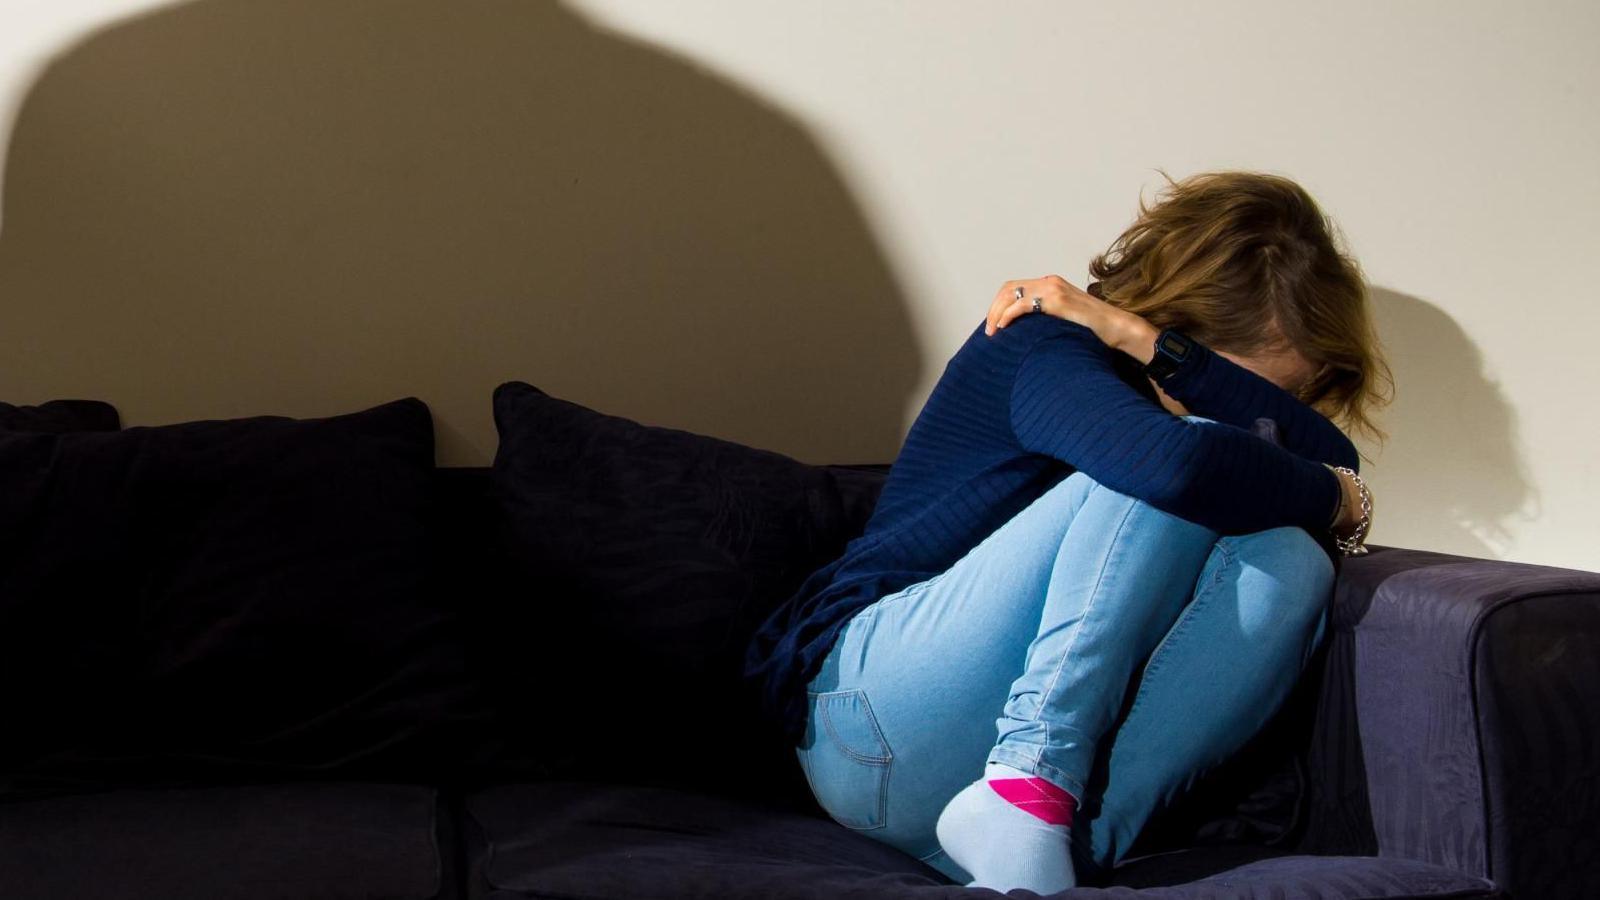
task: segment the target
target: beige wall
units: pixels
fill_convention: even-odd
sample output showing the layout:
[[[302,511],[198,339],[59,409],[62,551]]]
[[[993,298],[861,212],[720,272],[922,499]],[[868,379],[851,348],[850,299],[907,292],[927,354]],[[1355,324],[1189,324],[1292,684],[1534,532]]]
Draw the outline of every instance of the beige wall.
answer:
[[[1386,448],[1367,447],[1379,508],[1376,542],[1600,569],[1595,364],[1583,348],[1600,325],[1594,286],[1600,265],[1599,5],[1570,3],[1159,3],[600,0],[554,5],[522,0],[245,0],[0,2],[0,134],[6,147],[0,236],[0,398],[23,402],[70,395],[111,399],[131,425],[263,413],[325,415],[415,393],[434,409],[443,464],[483,464],[494,452],[489,391],[513,377],[597,408],[786,452],[809,462],[889,461],[936,378],[1002,280],[1057,272],[1082,285],[1086,265],[1169,173],[1251,167],[1297,178],[1339,223],[1367,273],[1400,388]]]

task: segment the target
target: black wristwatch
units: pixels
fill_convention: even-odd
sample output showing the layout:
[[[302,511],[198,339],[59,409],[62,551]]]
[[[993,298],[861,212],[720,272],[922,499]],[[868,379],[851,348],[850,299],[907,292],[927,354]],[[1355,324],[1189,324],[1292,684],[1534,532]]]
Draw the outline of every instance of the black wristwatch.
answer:
[[[1154,356],[1144,367],[1146,373],[1159,384],[1175,372],[1188,357],[1195,342],[1181,333],[1172,329],[1165,329],[1157,336],[1154,343]]]

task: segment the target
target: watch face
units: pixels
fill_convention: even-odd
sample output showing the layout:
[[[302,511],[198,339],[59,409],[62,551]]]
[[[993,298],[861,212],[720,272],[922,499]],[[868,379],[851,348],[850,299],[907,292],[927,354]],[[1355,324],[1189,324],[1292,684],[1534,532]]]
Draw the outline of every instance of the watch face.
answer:
[[[1164,332],[1159,343],[1160,349],[1167,354],[1180,359],[1186,356],[1190,346],[1189,341],[1181,336],[1171,332]]]

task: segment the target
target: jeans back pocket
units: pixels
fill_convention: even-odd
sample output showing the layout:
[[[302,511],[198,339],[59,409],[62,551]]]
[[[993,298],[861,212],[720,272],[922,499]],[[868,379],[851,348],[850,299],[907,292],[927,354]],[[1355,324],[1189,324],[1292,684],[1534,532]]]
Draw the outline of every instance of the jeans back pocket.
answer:
[[[864,692],[859,689],[821,692],[809,691],[810,711],[804,739],[798,750],[803,771],[820,806],[838,823],[853,830],[872,830],[886,826],[888,784],[892,755]]]

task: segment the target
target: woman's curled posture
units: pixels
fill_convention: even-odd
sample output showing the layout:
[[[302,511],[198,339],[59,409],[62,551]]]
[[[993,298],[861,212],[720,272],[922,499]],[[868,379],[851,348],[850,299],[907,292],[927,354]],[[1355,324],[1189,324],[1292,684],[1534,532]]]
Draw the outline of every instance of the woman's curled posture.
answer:
[[[1336,244],[1314,199],[1288,178],[1222,171],[1178,181],[1091,265],[1089,293],[1055,276],[1005,283],[989,313],[949,362],[906,438],[864,532],[771,615],[750,644],[746,667],[773,719],[786,731],[818,803],[837,821],[919,858],[961,884],[1051,893],[1103,877],[1124,855],[1149,817],[1242,747],[1276,712],[1322,638],[1337,552],[1358,552],[1372,513],[1353,444],[1332,422],[1376,433],[1369,411],[1385,399],[1390,377],[1377,348],[1359,267]]]

